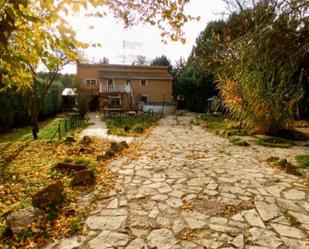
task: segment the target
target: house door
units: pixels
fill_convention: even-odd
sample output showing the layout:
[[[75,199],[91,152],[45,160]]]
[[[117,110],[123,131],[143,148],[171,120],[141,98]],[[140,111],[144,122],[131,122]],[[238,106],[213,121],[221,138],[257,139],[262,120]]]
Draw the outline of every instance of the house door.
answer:
[[[145,104],[149,103],[148,102],[148,95],[143,95],[140,97],[140,101],[144,103]]]
[[[89,110],[93,112],[93,111],[97,111],[99,108],[99,96],[92,96],[89,104]]]

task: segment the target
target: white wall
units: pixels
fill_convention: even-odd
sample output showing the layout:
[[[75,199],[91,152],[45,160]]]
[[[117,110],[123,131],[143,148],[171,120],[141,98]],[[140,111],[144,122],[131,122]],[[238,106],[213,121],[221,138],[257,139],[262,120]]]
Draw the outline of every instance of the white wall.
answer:
[[[163,109],[163,105],[158,105],[144,104],[143,107],[143,111],[145,112],[150,110],[151,109],[156,113],[162,113]],[[172,105],[168,104],[170,105],[164,105],[164,114],[173,114],[176,110],[176,105]]]

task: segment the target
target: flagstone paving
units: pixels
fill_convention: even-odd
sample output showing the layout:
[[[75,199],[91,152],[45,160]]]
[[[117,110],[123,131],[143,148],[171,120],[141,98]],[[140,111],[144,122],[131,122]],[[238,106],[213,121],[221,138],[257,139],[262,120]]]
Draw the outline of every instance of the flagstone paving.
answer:
[[[309,228],[309,189],[303,186],[302,179],[272,168],[266,162],[267,157],[276,156],[293,160],[295,154],[308,153],[308,148],[294,146],[289,149],[267,148],[254,146],[246,147],[238,147],[229,144],[228,140],[206,132],[200,128],[190,124],[193,114],[188,113],[182,116],[170,116],[161,120],[158,126],[148,138],[143,141],[144,155],[136,160],[126,163],[126,157],[111,163],[110,168],[119,174],[115,189],[111,191],[107,199],[99,202],[95,211],[87,219],[84,226],[89,235],[61,240],[48,248],[72,248],[117,248],[138,249],[145,248],[156,249],[245,248],[252,249],[275,248],[287,248],[304,249],[309,248],[308,232]]]

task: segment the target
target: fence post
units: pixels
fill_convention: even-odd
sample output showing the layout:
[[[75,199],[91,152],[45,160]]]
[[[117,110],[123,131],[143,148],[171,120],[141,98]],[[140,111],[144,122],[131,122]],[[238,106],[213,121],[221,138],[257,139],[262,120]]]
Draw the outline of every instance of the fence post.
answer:
[[[61,138],[61,130],[60,123],[58,123],[58,129],[59,141]]]
[[[65,133],[67,133],[68,129],[67,128],[67,119],[63,120],[65,121],[64,124],[65,129]]]

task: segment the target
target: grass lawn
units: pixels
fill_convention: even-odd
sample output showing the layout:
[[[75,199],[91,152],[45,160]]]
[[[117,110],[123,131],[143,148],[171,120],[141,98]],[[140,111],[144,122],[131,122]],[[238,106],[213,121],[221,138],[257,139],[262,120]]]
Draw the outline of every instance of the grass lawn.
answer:
[[[155,116],[139,115],[138,116],[134,116],[116,117],[104,119],[110,134],[124,136],[130,136],[142,134],[149,128],[153,126],[157,121],[159,118],[159,116],[153,115]]]
[[[309,168],[309,155],[299,155],[295,156],[296,161],[297,161],[299,169],[300,168]]]
[[[62,116],[58,116],[56,117],[39,123],[39,128],[40,130],[38,134],[40,140],[58,139],[58,126],[60,123],[60,131],[63,138],[66,132],[70,133],[74,132],[80,128],[78,127],[83,127],[87,125],[84,121],[79,121],[79,123],[71,127],[71,124],[69,118]],[[15,129],[11,132],[2,134],[0,134],[0,142],[27,141],[33,140],[31,126]]]
[[[61,210],[68,208],[79,209],[74,205],[80,196],[90,191],[93,187],[71,187],[70,183],[72,178],[72,174],[66,174],[53,170],[53,166],[56,162],[73,160],[75,162],[89,161],[90,165],[94,165],[97,173],[97,182],[103,186],[102,189],[107,191],[113,186],[115,175],[110,173],[107,168],[106,162],[97,163],[96,156],[101,155],[109,148],[110,143],[101,139],[93,139],[92,143],[85,145],[79,141],[71,143],[66,143],[62,140],[54,139],[49,139],[54,132],[54,127],[59,123],[59,117],[42,123],[40,125],[41,130],[39,134],[40,139],[35,141],[32,138],[30,127],[18,129],[12,133],[1,135],[0,140],[0,245],[8,245],[8,248],[30,248],[29,245],[34,243],[35,247],[37,248],[44,244],[48,239],[57,237],[60,235],[68,235],[76,231],[80,221],[80,214],[75,217],[66,217]],[[43,232],[44,236],[19,239],[14,237],[6,237],[5,218],[8,214],[20,209],[31,205],[31,197],[37,191],[60,178],[65,187],[65,198],[55,218],[49,221]]]
[[[292,146],[293,144],[293,143],[285,139],[278,138],[272,137],[268,137],[266,138],[259,138],[254,142],[258,145],[268,147],[288,148]]]
[[[198,125],[204,128],[208,131],[217,134],[227,137],[233,136],[237,136],[248,135],[247,131],[243,129],[239,130],[239,122],[235,121],[234,121],[223,115],[217,116],[215,116],[211,114],[201,114],[192,122],[196,125]]]

